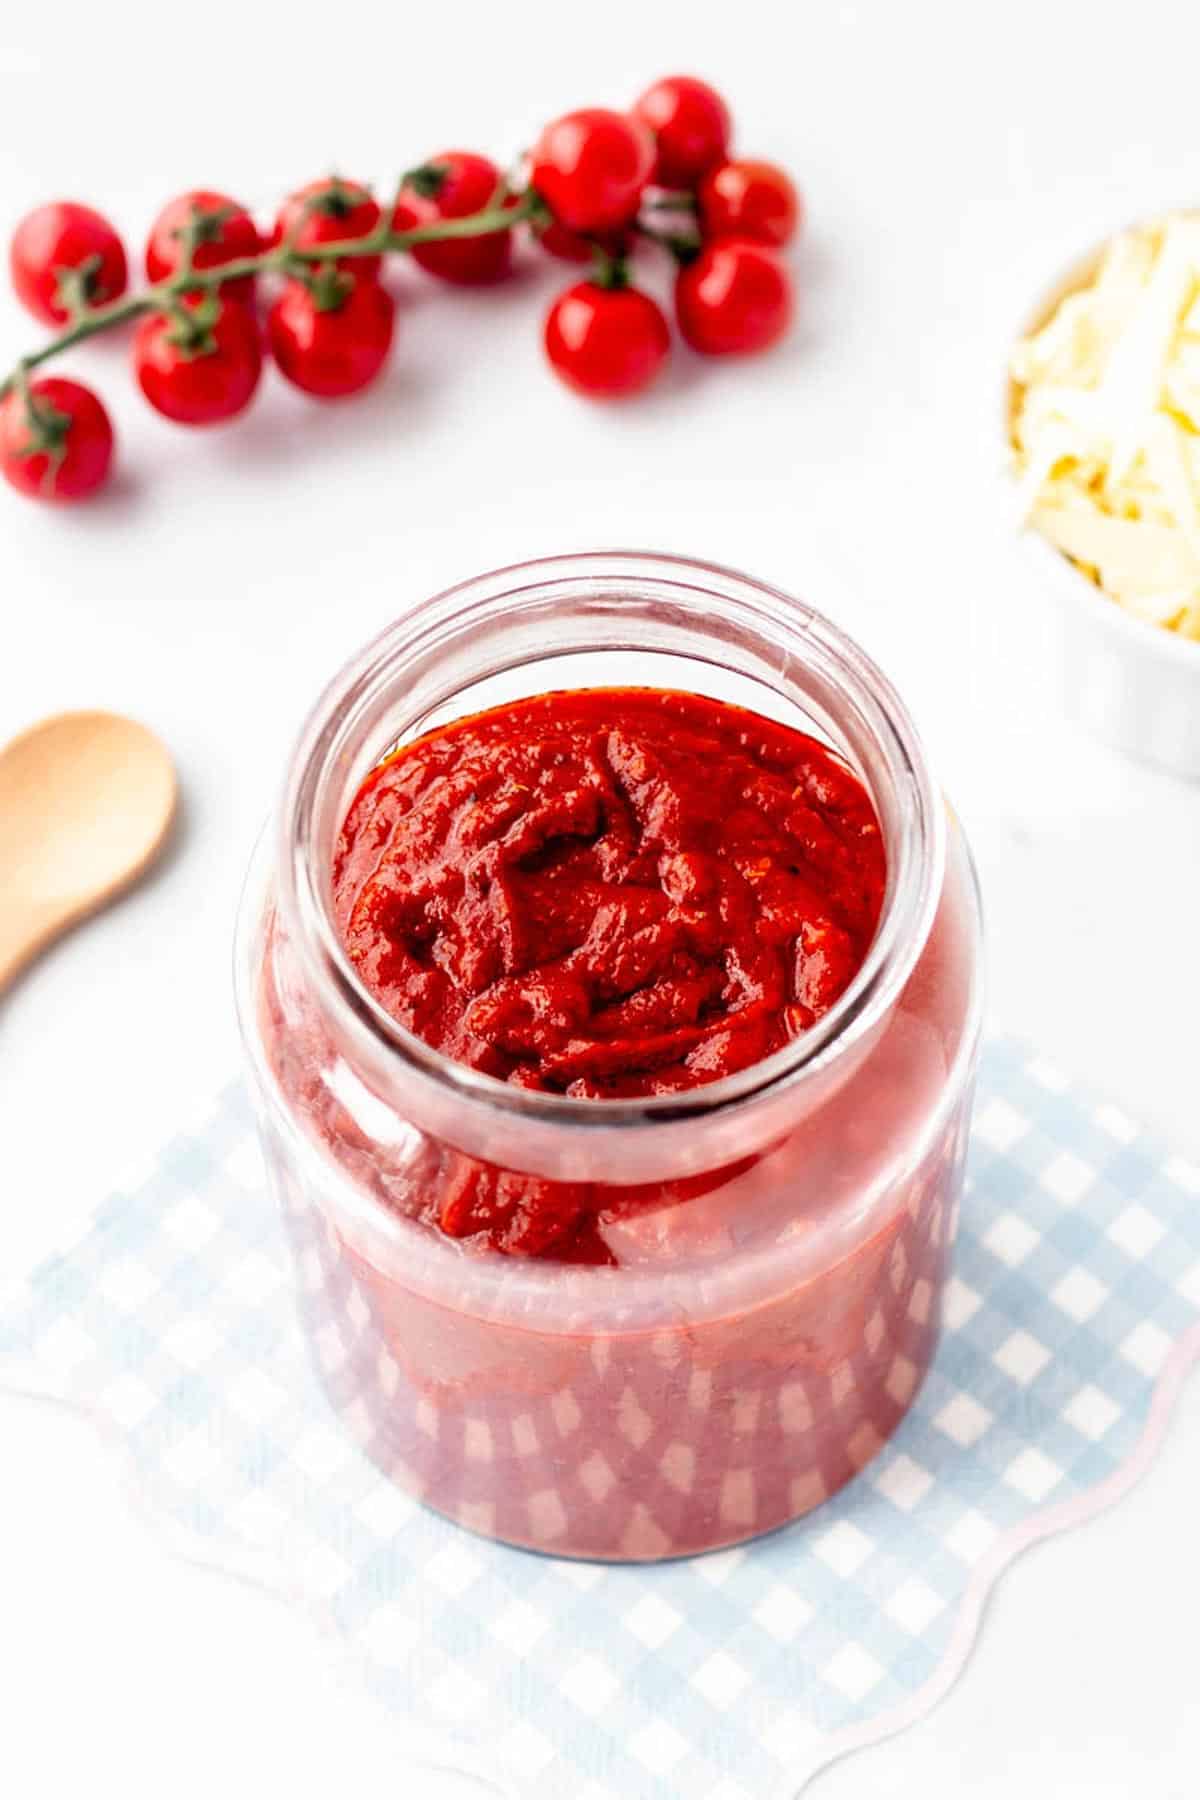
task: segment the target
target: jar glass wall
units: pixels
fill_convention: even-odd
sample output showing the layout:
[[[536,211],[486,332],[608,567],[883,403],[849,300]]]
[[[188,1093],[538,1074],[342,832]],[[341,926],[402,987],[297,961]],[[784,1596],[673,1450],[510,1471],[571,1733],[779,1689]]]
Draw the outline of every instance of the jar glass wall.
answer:
[[[419,606],[337,677],[312,713],[295,753],[275,827],[263,841],[247,887],[238,943],[239,1004],[270,1172],[291,1230],[309,1339],[332,1404],[367,1452],[407,1490],[472,1529],[555,1554],[644,1560],[736,1543],[809,1511],[866,1463],[904,1415],[932,1355],[957,1208],[978,1032],[979,915],[968,852],[934,785],[906,709],[875,666],[826,620],[787,597],[727,571],[667,558],[599,553],[502,570]],[[767,1060],[707,1085],[651,1099],[582,1101],[507,1085],[449,1060],[391,1020],[357,979],[332,924],[331,873],[338,828],[365,774],[395,745],[455,716],[550,689],[634,685],[688,690],[742,705],[823,738],[848,758],[873,798],[888,855],[888,883],[877,935],[859,973],[827,1015]],[[619,1266],[596,1267],[472,1252],[419,1222],[421,1203],[464,1158],[531,1180],[642,1190],[642,1202],[618,1230]]]

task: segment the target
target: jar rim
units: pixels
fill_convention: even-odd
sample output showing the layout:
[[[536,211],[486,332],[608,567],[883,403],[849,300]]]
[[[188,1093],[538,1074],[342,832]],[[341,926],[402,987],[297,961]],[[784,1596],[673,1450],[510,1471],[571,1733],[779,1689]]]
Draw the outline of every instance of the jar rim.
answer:
[[[279,878],[278,903],[307,974],[352,1041],[369,1053],[402,1063],[406,1073],[470,1105],[569,1130],[642,1129],[731,1113],[823,1073],[876,1025],[899,996],[932,929],[945,869],[944,813],[915,724],[889,680],[854,640],[814,609],[781,591],[721,565],[649,552],[593,551],[511,564],[450,588],[408,610],[339,671],[321,694],[300,731],[278,821]],[[402,669],[407,654],[473,624],[523,595],[567,585],[615,597],[632,586],[681,602],[685,595],[730,608],[782,639],[783,677],[790,658],[814,664],[854,706],[877,746],[907,814],[897,853],[889,844],[887,887],[876,933],[855,978],[824,1017],[768,1057],[713,1082],[673,1094],[625,1099],[581,1099],[517,1087],[453,1060],[394,1020],[362,982],[342,943],[311,852],[322,775],[334,757],[343,730]],[[574,644],[545,651],[546,659],[578,649]]]

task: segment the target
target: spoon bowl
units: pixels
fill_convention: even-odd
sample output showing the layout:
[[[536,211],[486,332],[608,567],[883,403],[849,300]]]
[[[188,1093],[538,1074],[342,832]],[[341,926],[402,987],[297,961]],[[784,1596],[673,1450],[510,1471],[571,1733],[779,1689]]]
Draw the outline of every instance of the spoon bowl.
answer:
[[[146,871],[166,841],[176,805],[177,782],[170,756],[156,735],[132,720],[104,711],[64,712],[35,725],[0,750],[0,992],[43,947],[126,889]]]

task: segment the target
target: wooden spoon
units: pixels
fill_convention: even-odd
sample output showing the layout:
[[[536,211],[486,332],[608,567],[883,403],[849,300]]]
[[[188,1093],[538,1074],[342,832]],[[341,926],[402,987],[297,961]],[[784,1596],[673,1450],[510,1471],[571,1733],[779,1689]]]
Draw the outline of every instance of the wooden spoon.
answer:
[[[176,779],[171,759],[161,742],[146,728],[126,718],[102,711],[59,714],[34,726],[0,750],[0,993],[39,950],[127,888],[147,869],[165,842],[176,804]]]

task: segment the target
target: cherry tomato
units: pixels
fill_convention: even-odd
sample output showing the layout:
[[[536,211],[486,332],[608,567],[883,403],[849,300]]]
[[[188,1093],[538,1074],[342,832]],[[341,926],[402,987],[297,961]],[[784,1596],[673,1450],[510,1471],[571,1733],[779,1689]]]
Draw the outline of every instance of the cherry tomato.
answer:
[[[193,267],[204,270],[257,254],[261,246],[256,225],[244,206],[224,195],[210,190],[192,190],[177,197],[164,208],[152,226],[145,251],[146,276],[155,283],[174,273],[181,261],[181,234],[194,218],[198,218],[198,240],[194,248]],[[254,292],[254,276],[246,276],[224,285],[222,291],[232,299],[250,302]]]
[[[29,384],[29,406],[16,390],[0,401],[0,471],[17,492],[58,505],[82,499],[99,488],[108,474],[113,454],[113,421],[90,388],[61,376],[49,376]]]
[[[449,150],[430,158],[407,178],[394,211],[393,224],[395,231],[405,231],[450,219],[464,217],[490,207],[501,189],[502,173],[488,158],[469,151]],[[499,231],[468,239],[444,241],[414,246],[411,255],[427,272],[458,285],[484,285],[504,277],[511,269],[512,233]],[[508,197],[503,204],[516,205],[515,197]]]
[[[631,394],[648,386],[660,371],[670,348],[670,331],[662,311],[652,298],[636,289],[603,287],[587,280],[567,289],[554,303],[545,321],[544,344],[554,370],[569,386],[588,396],[615,396]]]
[[[546,127],[532,153],[531,183],[559,222],[576,233],[602,233],[626,224],[635,214],[653,164],[653,145],[648,131],[633,118],[607,109],[591,108],[566,115]]]
[[[701,181],[696,196],[698,215],[705,237],[738,237],[777,248],[784,246],[793,236],[800,220],[801,204],[796,188],[785,171],[768,162],[737,160],[716,165]]]
[[[14,488],[26,495],[51,503],[67,503],[86,497],[102,485],[110,467],[115,437],[108,414],[97,396],[85,386],[66,378],[52,377],[31,381],[29,389],[31,408],[15,389],[0,404],[0,471]]]
[[[710,86],[693,76],[673,76],[658,81],[641,96],[633,111],[654,136],[657,150],[653,181],[667,188],[692,187],[709,169],[726,158],[733,125],[725,100]]]
[[[139,327],[133,345],[134,371],[144,394],[154,408],[177,423],[199,426],[217,423],[234,417],[248,405],[258,385],[263,361],[257,323],[251,311],[224,294],[217,296],[189,296],[181,305],[190,318],[187,323],[167,313],[148,314]]]
[[[128,276],[126,254],[116,231],[104,217],[85,205],[64,200],[36,208],[17,225],[10,248],[10,265],[14,289],[27,310],[44,323],[63,324],[70,313],[60,297],[60,274],[87,269],[77,280],[80,299],[93,306],[117,299],[126,289]]]
[[[765,349],[779,338],[789,325],[792,312],[792,288],[789,273],[774,252],[762,245],[735,239],[720,239],[703,248],[695,260],[681,270],[676,281],[676,311],[683,337],[698,351],[712,355],[748,353]]]
[[[271,350],[283,375],[296,386],[319,398],[332,399],[358,392],[376,377],[386,360],[394,334],[394,301],[378,282],[342,277],[345,286],[339,299],[331,289],[327,303],[300,280],[289,281],[269,312],[268,329]]]

